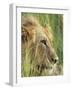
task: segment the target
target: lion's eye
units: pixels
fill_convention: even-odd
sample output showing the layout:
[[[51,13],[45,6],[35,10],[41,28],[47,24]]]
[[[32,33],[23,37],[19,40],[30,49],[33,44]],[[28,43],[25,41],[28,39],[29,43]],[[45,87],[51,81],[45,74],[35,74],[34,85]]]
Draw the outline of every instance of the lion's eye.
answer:
[[[41,40],[42,43],[46,45],[46,40]]]

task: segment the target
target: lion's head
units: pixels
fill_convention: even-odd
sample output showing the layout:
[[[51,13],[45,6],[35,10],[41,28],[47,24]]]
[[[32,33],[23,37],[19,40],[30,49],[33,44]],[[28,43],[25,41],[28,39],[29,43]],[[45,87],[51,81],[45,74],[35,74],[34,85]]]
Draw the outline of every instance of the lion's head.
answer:
[[[22,45],[22,50],[24,49],[28,49],[27,52],[27,54],[29,49],[29,53],[28,57],[29,55],[31,59],[30,63],[34,62],[35,59],[35,65],[36,63],[35,67],[36,66],[38,70],[40,70],[41,73],[41,69],[47,68],[49,65],[49,63],[53,64],[57,63],[58,59],[58,57],[54,48],[53,45],[52,40],[53,42],[53,36],[49,29],[51,28],[49,27],[42,27],[36,18],[32,17],[33,16],[26,17],[22,16],[24,17],[21,17],[21,33],[22,31],[21,35]],[[26,50],[22,51],[25,52],[25,51]]]

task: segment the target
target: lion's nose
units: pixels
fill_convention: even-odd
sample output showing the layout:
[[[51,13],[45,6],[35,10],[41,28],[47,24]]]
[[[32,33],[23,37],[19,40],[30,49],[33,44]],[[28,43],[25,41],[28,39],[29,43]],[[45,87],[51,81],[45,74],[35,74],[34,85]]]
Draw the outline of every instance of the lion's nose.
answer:
[[[54,64],[57,63],[58,59],[58,57],[54,58],[52,58],[52,61]]]

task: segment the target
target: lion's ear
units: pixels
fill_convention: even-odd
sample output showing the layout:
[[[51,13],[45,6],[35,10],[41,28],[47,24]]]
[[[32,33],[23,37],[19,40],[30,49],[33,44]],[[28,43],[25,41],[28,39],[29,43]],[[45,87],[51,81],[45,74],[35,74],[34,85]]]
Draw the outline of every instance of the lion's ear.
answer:
[[[35,39],[35,31],[33,30],[28,30],[23,27],[21,27],[21,39],[23,43],[24,43],[28,42],[32,40],[34,43]]]

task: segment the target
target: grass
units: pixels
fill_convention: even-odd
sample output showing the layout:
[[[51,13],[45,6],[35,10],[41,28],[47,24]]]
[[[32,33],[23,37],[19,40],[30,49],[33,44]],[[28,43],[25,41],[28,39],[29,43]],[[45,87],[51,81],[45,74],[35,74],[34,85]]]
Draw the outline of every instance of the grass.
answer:
[[[38,19],[40,24],[44,27],[49,25],[50,26],[54,37],[53,44],[54,47],[59,58],[59,64],[63,66],[63,15],[61,14],[47,14],[33,13],[22,13],[22,16],[30,16],[31,15],[37,18]],[[22,49],[23,56],[22,54],[22,58],[21,73],[22,77],[25,76],[39,76],[40,74],[41,73],[37,71],[39,70],[35,70],[36,64],[38,62],[34,62],[35,60],[34,56],[33,58],[29,58],[33,56],[33,55],[29,54],[31,53],[31,50],[30,52],[28,48],[23,50]],[[32,60],[32,65],[31,63]]]

